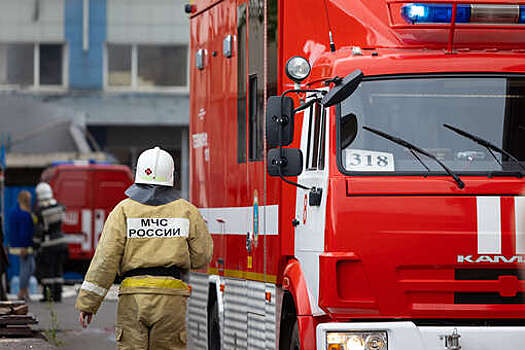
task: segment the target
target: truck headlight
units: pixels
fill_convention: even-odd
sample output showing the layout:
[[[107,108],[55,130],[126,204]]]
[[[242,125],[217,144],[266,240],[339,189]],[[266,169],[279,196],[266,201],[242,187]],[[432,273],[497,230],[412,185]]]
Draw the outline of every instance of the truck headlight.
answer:
[[[292,56],[287,62],[285,66],[285,72],[289,79],[297,83],[300,83],[309,76],[311,69],[310,65],[307,60],[303,57],[299,56]]]
[[[368,332],[327,332],[327,350],[388,350],[387,341],[387,333],[384,331],[372,331]]]

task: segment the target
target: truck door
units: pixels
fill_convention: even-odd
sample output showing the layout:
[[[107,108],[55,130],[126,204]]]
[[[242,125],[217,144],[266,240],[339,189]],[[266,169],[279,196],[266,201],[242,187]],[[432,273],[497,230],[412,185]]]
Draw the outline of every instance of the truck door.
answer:
[[[316,206],[309,204],[309,191],[299,188],[297,189],[296,206],[296,217],[300,222],[295,229],[295,255],[299,261],[306,280],[312,310],[313,314],[324,314],[318,306],[319,266],[319,256],[324,250],[324,237],[326,214],[326,202],[328,182],[328,160],[326,155],[328,150],[329,130],[327,120],[328,111],[318,104],[314,104],[311,108],[305,110],[301,138],[301,149],[305,157],[304,161],[305,169],[298,178],[298,182],[308,187],[316,187],[322,190],[321,204]]]
[[[249,272],[263,272],[264,256],[260,236],[260,228],[264,227],[259,220],[259,207],[264,207],[265,176],[264,161],[264,94],[265,86],[264,63],[264,3],[257,1],[237,1],[236,51],[237,85],[236,128],[236,178],[231,177],[227,180],[230,187],[236,188],[240,196],[231,199],[238,211],[242,211],[241,220],[236,226],[240,234],[244,236],[242,240],[236,240],[240,244],[237,264],[240,269]]]

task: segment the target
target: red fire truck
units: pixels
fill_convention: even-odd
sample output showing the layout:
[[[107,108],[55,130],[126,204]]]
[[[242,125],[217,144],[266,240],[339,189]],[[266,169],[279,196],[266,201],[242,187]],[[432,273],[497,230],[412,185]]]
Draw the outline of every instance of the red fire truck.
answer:
[[[69,240],[69,260],[67,266],[69,271],[85,272],[94,253],[101,234],[105,220],[115,205],[126,197],[124,192],[133,182],[133,178],[128,166],[103,164],[62,164],[47,169],[42,173],[41,180],[49,183],[53,189],[55,197],[60,203],[66,207],[66,211],[63,223],[63,230]]]
[[[214,240],[214,256],[207,270],[191,273],[192,294],[188,308],[189,342],[199,349],[314,349],[332,350],[467,349],[525,348],[525,280],[520,272],[525,260],[525,42],[525,1],[477,0],[425,0],[414,2],[399,0],[203,0],[187,6],[191,29],[191,198],[206,219]]]

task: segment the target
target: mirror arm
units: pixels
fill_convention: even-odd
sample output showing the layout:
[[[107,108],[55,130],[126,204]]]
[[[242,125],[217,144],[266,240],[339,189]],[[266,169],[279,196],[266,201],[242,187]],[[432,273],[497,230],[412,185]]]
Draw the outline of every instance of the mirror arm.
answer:
[[[279,177],[285,182],[291,185],[293,185],[297,187],[301,188],[305,190],[309,190],[312,188],[308,187],[307,187],[298,183],[296,183],[287,179],[282,175],[281,168],[279,168]]]
[[[317,98],[315,98],[311,100],[299,107],[294,110],[294,114],[307,108],[308,108],[313,105],[313,104],[321,101],[321,99]]]
[[[289,89],[282,93],[281,98],[281,103],[282,105],[282,100],[284,96],[290,93],[298,93],[303,92],[305,93],[310,92],[315,93],[319,93],[323,95],[326,95],[328,92],[324,90],[312,89]]]
[[[279,172],[279,176],[284,182],[298,187],[306,190],[310,190],[310,188],[305,186],[298,183],[296,183],[285,178],[282,174],[282,168],[284,164],[283,151],[282,145],[279,145],[279,156],[280,158],[278,166]],[[279,128],[279,139],[281,142],[282,138],[282,128],[283,127]]]
[[[319,93],[324,96],[328,93],[328,92],[324,90],[312,89],[289,89],[282,93],[281,98],[281,109],[282,107],[283,102],[283,98],[286,94],[293,93],[298,93],[303,92],[305,93],[310,92],[315,93]],[[295,113],[307,108],[313,104],[315,102],[320,100],[321,99],[317,98],[311,101],[310,101],[294,110],[293,112]],[[282,114],[282,109],[281,111],[281,116]]]
[[[281,114],[280,112],[281,118],[280,117],[278,121],[282,125],[286,125],[287,121],[286,119],[282,118],[283,112],[282,110],[283,106],[283,99],[286,95],[290,93],[294,93],[305,92],[305,93],[310,92],[315,93],[319,93],[325,96],[328,92],[324,90],[312,89],[289,89],[291,90],[287,90],[281,94],[280,99],[281,97]],[[279,140],[281,141],[282,139],[281,132],[279,135]],[[297,108],[300,111],[302,107],[306,108],[308,108],[303,106]],[[296,110],[294,110],[295,114]]]

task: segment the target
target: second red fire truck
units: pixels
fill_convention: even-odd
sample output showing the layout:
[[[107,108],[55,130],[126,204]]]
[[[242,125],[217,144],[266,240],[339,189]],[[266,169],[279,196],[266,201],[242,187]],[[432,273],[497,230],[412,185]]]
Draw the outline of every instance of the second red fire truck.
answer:
[[[102,232],[105,220],[115,205],[127,196],[123,193],[133,182],[133,177],[128,166],[107,164],[90,164],[86,162],[86,164],[62,164],[48,168],[42,173],[41,180],[47,182],[52,186],[55,198],[66,208],[62,228],[69,242],[69,255],[66,267],[68,271],[85,272],[94,253]]]
[[[186,7],[191,16],[191,199],[202,211],[214,239],[214,256],[208,270],[191,273],[192,295],[189,302],[188,336],[194,349],[314,349],[331,350],[470,349],[525,348],[525,195],[525,1],[438,0],[411,2],[399,0],[202,0]]]

